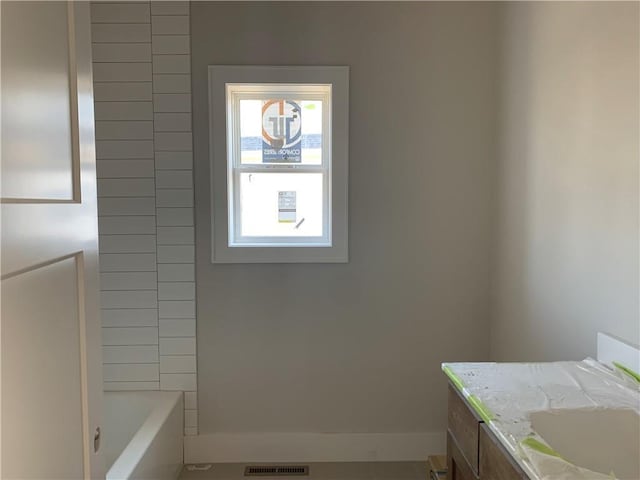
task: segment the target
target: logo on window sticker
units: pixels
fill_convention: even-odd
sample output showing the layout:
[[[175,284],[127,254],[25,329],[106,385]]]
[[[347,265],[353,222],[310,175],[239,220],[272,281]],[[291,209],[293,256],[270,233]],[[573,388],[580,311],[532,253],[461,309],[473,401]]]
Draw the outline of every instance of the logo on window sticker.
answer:
[[[296,191],[278,191],[278,219],[279,223],[296,223]]]
[[[262,110],[262,145],[263,163],[301,163],[301,109],[298,103],[291,100],[279,100],[268,100],[263,103]]]

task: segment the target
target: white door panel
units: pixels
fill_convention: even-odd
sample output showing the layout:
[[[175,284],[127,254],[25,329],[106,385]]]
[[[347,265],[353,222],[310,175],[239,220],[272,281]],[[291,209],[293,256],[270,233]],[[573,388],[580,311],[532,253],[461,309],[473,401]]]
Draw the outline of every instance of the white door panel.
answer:
[[[3,450],[3,478],[40,478],[45,471],[52,479],[83,478],[83,373],[80,368],[81,346],[84,317],[79,311],[78,292],[78,256],[73,256],[5,279],[2,286],[3,304],[3,321],[3,391],[3,432],[11,432],[4,435]],[[46,455],[35,454],[25,460],[24,451],[25,444],[34,452],[47,452]]]
[[[2,38],[7,41],[2,50],[2,87],[3,113],[12,119],[3,129],[3,139],[10,140],[3,144],[2,194],[4,198],[23,198],[73,200],[73,153],[72,131],[75,127],[75,76],[70,74],[75,68],[75,62],[71,61],[75,46],[75,36],[69,27],[67,9],[58,2],[7,2],[3,7]],[[45,177],[39,173],[46,171],[51,174]]]
[[[1,343],[0,472],[3,479],[54,479],[105,478],[100,451],[94,449],[94,435],[101,421],[102,382],[101,378],[100,325],[98,313],[96,181],[89,2],[39,2],[1,1],[0,5],[2,25],[2,119],[1,316],[0,335]]]

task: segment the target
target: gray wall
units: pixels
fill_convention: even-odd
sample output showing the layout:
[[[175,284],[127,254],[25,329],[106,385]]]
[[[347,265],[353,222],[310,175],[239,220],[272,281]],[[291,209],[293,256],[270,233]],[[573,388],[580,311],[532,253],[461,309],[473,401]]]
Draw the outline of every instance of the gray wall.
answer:
[[[578,359],[595,353],[595,333],[601,329],[640,344],[638,264],[639,84],[639,3],[542,3],[534,4],[517,3],[505,5],[501,83],[499,188],[498,192],[491,353],[496,360],[541,360]]]
[[[473,3],[337,3],[192,3],[192,55],[196,214],[199,416],[201,432],[405,432],[445,430],[445,389],[439,363],[446,360],[486,360],[488,355],[490,215],[494,171],[496,40],[496,5]],[[208,64],[350,65],[350,263],[339,265],[211,265],[207,112],[207,68]]]

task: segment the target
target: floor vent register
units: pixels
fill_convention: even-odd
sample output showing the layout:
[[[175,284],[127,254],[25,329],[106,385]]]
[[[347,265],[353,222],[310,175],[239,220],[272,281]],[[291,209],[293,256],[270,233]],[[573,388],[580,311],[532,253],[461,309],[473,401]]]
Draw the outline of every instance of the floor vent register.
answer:
[[[264,466],[246,466],[244,474],[245,477],[256,476],[309,476],[309,466],[301,465],[266,465]]]

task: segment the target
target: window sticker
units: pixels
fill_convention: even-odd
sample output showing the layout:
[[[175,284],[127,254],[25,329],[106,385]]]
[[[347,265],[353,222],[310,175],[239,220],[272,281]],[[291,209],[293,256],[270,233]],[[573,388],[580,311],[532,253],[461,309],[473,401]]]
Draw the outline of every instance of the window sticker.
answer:
[[[296,191],[278,191],[278,221],[281,223],[296,223]]]
[[[262,111],[262,163],[301,163],[301,136],[302,128],[301,109],[297,101],[279,99],[281,100],[267,100],[263,102]]]

